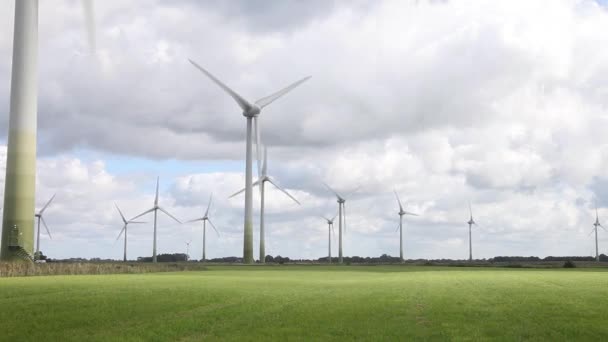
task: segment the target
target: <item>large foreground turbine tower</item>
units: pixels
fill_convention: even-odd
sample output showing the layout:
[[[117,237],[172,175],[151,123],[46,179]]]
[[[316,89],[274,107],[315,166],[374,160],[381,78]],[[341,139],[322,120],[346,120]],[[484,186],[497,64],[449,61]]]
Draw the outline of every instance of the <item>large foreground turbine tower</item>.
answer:
[[[244,225],[244,231],[243,262],[247,264],[254,264],[253,249],[253,225],[252,202],[252,147],[253,139],[252,132],[253,126],[255,126],[256,142],[258,149],[257,157],[258,167],[258,173],[261,173],[261,157],[258,118],[263,108],[270,104],[310,78],[310,76],[304,78],[268,96],[262,98],[256,101],[252,104],[227,86],[206,70],[192,60],[189,60],[191,64],[204,74],[232,97],[241,109],[243,115],[247,119],[246,138],[246,159],[245,182],[245,202]]]
[[[32,260],[34,245],[35,176],[36,172],[37,116],[38,72],[37,68],[38,56],[38,0],[15,0],[13,51],[10,98],[10,106],[4,198],[4,208],[2,226],[2,236],[0,246],[0,260]],[[89,31],[88,35],[92,49],[94,50],[92,17],[93,18],[91,1],[83,1]]]

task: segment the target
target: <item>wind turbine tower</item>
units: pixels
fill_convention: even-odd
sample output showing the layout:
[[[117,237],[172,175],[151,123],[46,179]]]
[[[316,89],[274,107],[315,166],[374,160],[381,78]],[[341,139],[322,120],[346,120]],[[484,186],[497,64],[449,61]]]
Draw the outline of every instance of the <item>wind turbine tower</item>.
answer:
[[[331,263],[332,261],[332,257],[331,250],[332,252],[331,245],[331,241],[332,241],[331,237],[332,230],[335,233],[333,226],[333,223],[337,215],[337,214],[332,218],[323,217],[326,221],[328,225],[328,263],[332,264]]]
[[[600,227],[606,231],[606,228],[603,227],[599,221],[599,216],[597,206],[596,209],[596,220],[594,224],[593,223],[594,228],[591,230],[595,232],[595,246],[596,262],[598,262],[600,261],[599,257],[598,240],[598,227]]]
[[[156,189],[156,193],[154,202],[154,206],[150,209],[134,217],[129,221],[132,221],[138,218],[151,212],[154,212],[154,222],[153,245],[153,262],[156,263],[157,261],[157,213],[159,210],[180,224],[182,223],[176,218],[164,209],[158,205],[159,197],[159,178],[157,177]]]
[[[330,187],[327,184],[323,183],[327,189],[333,193],[336,196],[337,202],[339,206],[338,210],[339,228],[338,236],[339,242],[339,250],[338,263],[343,264],[343,243],[342,245],[343,237],[342,239],[343,231],[345,234],[346,228],[346,216],[345,205],[346,199],[340,195]],[[348,194],[350,195],[358,190],[358,188]]]
[[[41,210],[34,215],[37,220],[37,232],[36,247],[36,251],[34,255],[36,259],[37,258],[39,257],[40,247],[40,223],[42,222],[45,228],[47,233],[52,240],[52,237],[49,229],[43,217],[44,212],[53,200],[55,197],[55,193],[50,199],[41,209]]]
[[[471,261],[473,260],[472,253],[472,226],[475,225],[476,225],[476,223],[473,218],[472,212],[472,208],[470,202],[469,204],[470,214],[470,218],[468,222],[467,223],[469,226],[469,261]]]
[[[4,200],[4,207],[2,226],[2,234],[0,246],[0,260],[6,261],[15,260],[31,260],[31,254],[34,246],[34,226],[35,200],[36,152],[37,136],[38,62],[38,0],[15,0],[15,7],[12,68],[11,77],[10,103]],[[94,38],[92,19],[92,5],[90,1],[84,1],[89,39]],[[90,44],[94,49],[94,43],[90,39]]]
[[[135,221],[131,220],[127,220],[120,209],[119,208],[115,202],[115,206],[119,213],[123,222],[123,226],[119,234],[116,239],[117,242],[119,238],[120,238],[124,231],[124,238],[123,257],[123,261],[126,262],[127,260],[127,229],[129,224],[141,224],[146,222]]]
[[[193,222],[202,221],[203,223],[203,237],[202,258],[202,262],[205,262],[206,258],[206,223],[208,222],[215,231],[219,238],[219,232],[209,218],[209,210],[211,205],[212,199],[212,195],[210,195],[208,206],[203,216],[203,217],[195,219],[188,221],[189,222]]]
[[[396,191],[394,190],[395,195],[398,202],[399,208],[399,224],[398,229],[400,233],[400,260],[402,263],[406,260],[404,258],[403,247],[403,216],[406,215],[418,216],[419,215],[409,212],[405,211],[400,200],[398,195]]]
[[[253,183],[252,186],[256,186],[256,185],[260,187],[260,249],[259,253],[260,259],[260,263],[265,263],[265,255],[266,257],[265,248],[265,183],[268,182],[283,193],[290,198],[300,206],[300,202],[296,199],[284,189],[279,186],[268,176],[267,167],[267,149],[268,148],[264,147],[264,157],[261,171],[260,178]],[[245,191],[245,188],[228,197],[231,198]]]
[[[310,78],[310,76],[304,78],[292,84],[277,92],[256,101],[252,104],[227,86],[206,70],[192,60],[189,60],[191,64],[203,73],[233,98],[243,112],[242,113],[247,120],[246,137],[246,159],[245,182],[245,200],[243,254],[243,262],[247,264],[254,264],[253,249],[253,226],[252,203],[252,145],[253,141],[252,134],[252,126],[255,126],[256,142],[258,149],[257,155],[258,167],[258,174],[260,174],[261,161],[260,150],[260,133],[258,125],[258,118],[261,113],[262,109]]]

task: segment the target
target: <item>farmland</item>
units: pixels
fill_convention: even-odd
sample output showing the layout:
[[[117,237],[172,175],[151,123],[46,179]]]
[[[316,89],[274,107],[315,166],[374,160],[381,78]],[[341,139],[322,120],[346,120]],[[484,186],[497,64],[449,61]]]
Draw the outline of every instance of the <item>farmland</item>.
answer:
[[[359,340],[449,339],[550,340],[600,340],[608,338],[608,273],[602,269],[516,269],[401,266],[210,266],[204,271],[133,274],[23,277],[0,279],[0,325],[3,331],[3,340],[183,340]]]

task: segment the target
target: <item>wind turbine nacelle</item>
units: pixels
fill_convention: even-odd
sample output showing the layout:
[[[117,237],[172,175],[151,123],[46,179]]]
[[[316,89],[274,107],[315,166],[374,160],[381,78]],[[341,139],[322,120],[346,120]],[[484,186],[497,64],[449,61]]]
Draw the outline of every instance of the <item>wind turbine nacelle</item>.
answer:
[[[246,117],[254,117],[259,115],[261,111],[261,109],[257,106],[254,105],[249,109],[248,110],[243,112],[243,115]]]

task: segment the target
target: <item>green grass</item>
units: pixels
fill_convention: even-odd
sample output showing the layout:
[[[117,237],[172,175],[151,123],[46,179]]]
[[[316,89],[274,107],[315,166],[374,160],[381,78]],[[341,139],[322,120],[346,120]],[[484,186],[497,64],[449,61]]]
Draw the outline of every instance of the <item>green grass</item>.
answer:
[[[545,341],[580,340],[608,340],[608,273],[600,269],[553,270],[376,266],[331,267],[299,266],[255,267],[210,267],[208,271],[172,273],[10,278],[0,279],[0,340],[63,341],[169,340],[173,341],[224,340],[283,340],[317,341],[322,340],[539,340]]]

